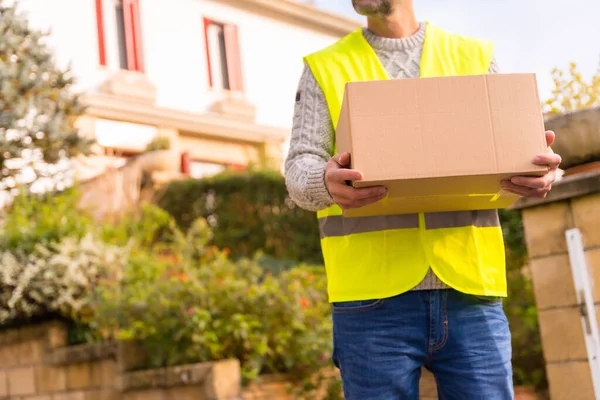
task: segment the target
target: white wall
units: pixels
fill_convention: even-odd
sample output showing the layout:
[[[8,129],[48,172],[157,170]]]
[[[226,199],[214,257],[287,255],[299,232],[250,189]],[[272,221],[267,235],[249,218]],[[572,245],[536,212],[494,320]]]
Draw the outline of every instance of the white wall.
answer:
[[[19,10],[25,12],[29,20],[31,27],[45,31],[49,31],[48,43],[53,50],[58,64],[62,69],[71,64],[72,70],[78,81],[78,88],[84,89],[96,86],[101,80],[103,75],[99,66],[99,59],[95,7],[95,0],[18,0]]]
[[[212,101],[220,95],[209,88],[203,25],[202,17],[238,25],[244,84],[247,97],[257,108],[257,123],[286,128],[291,127],[295,92],[302,69],[302,56],[328,45],[337,39],[319,33],[208,0],[141,0],[140,8],[144,61],[147,76],[157,87],[157,102],[160,106],[195,112],[204,112]],[[31,24],[35,27],[52,30],[50,43],[55,50],[60,65],[64,66],[70,61],[81,88],[89,90],[95,88],[107,74],[98,64],[98,43],[94,0],[21,0],[21,8],[29,13]],[[108,4],[104,13],[108,66],[114,69],[118,65],[114,19],[114,12]]]

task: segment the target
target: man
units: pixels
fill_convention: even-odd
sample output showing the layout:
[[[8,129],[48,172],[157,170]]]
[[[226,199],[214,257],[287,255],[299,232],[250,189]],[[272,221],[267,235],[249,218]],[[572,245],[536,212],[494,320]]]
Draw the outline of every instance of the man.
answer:
[[[349,169],[350,154],[336,154],[334,139],[345,83],[354,80],[397,79],[436,76],[493,73],[498,71],[490,43],[448,33],[430,24],[418,23],[411,0],[352,0],[355,10],[368,19],[368,28],[360,29],[327,48],[308,56],[297,94],[292,136],[286,166],[286,182],[292,199],[303,208],[318,212],[323,251],[328,277],[328,289],[333,311],[334,363],[340,369],[346,398],[350,400],[417,399],[421,367],[426,367],[435,374],[440,398],[452,400],[504,400],[513,398],[510,331],[502,306],[502,297],[507,296],[503,240],[496,210],[447,213],[427,213],[414,216],[415,226],[394,226],[394,216],[346,219],[340,214],[342,209],[362,206],[384,199],[386,189],[378,187],[354,189],[345,182],[362,179],[360,171]],[[516,177],[501,184],[504,189],[526,197],[545,197],[553,182],[561,159],[548,148],[548,153],[534,156],[533,163],[548,166],[548,174],[540,178]],[[548,147],[554,140],[554,133],[546,132]]]

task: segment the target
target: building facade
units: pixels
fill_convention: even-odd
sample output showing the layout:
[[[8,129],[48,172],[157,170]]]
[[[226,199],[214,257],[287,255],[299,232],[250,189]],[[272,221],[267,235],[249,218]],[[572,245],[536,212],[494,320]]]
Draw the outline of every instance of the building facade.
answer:
[[[192,176],[198,177],[217,172],[228,166],[265,165],[280,167],[292,121],[295,90],[301,73],[303,56],[331,43],[359,26],[358,22],[315,9],[312,5],[290,0],[19,0],[21,10],[27,13],[32,27],[50,31],[49,42],[61,67],[70,66],[77,81],[76,87],[89,107],[86,116],[79,121],[80,130],[96,137],[107,158],[131,156],[141,152],[152,139],[158,136],[169,137],[172,148],[188,154]]]

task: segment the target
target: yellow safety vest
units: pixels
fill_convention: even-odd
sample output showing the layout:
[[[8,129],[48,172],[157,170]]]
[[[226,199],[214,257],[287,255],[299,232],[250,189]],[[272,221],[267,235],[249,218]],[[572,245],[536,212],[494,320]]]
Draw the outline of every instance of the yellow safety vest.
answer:
[[[334,205],[318,212],[322,248],[328,279],[329,300],[333,302],[378,299],[394,296],[412,289],[422,281],[430,267],[439,279],[457,291],[480,296],[506,296],[506,274],[504,245],[497,210],[470,211],[344,218],[340,206]],[[324,93],[334,126],[337,127],[346,82],[390,79],[388,74],[359,29],[330,46],[304,58]],[[448,33],[428,23],[420,67],[420,77],[429,77],[486,74],[491,63],[493,48],[491,43]]]

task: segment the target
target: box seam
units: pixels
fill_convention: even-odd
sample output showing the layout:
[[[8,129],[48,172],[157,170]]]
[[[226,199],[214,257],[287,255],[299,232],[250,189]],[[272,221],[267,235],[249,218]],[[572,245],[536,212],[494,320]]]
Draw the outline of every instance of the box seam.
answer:
[[[494,155],[495,169],[497,173],[499,171],[498,152],[498,148],[496,140],[496,133],[494,127],[491,110],[492,106],[491,105],[491,101],[488,83],[488,78],[489,78],[486,74],[484,77],[486,95],[487,99],[489,122],[491,130],[492,135],[492,139],[494,147]]]

